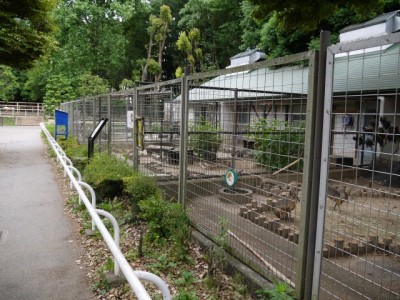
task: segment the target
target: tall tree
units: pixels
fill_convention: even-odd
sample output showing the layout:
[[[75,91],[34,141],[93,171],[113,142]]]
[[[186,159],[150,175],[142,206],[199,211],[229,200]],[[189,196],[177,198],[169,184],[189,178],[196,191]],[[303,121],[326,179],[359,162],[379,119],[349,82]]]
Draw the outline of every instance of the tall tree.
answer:
[[[31,67],[34,60],[47,53],[56,45],[52,35],[55,27],[51,15],[56,4],[56,0],[38,0],[34,1],[28,0],[21,0],[17,1],[11,0],[2,0],[0,3],[0,63],[21,69]]]
[[[368,17],[374,16],[377,11],[382,11],[386,0],[356,0],[352,1],[342,0],[318,1],[310,0],[301,1],[291,0],[271,0],[267,1],[259,0],[248,0],[257,6],[254,11],[254,15],[257,19],[264,20],[270,18],[272,14],[275,14],[278,24],[285,30],[292,30],[299,28],[309,31],[319,29],[321,21],[333,16],[338,10],[340,8],[346,7],[355,11],[360,16],[369,18]]]
[[[133,8],[130,3],[121,0],[117,1],[106,1],[76,0],[74,1],[66,1],[60,4],[57,10],[56,20],[60,30],[57,36],[60,46],[60,50],[52,56],[52,62],[53,67],[58,73],[80,74],[88,72],[109,80],[113,86],[117,87],[120,80],[130,74],[132,70],[127,70],[126,74],[121,73],[125,65],[129,65],[126,57],[127,45],[127,41],[124,34],[124,22],[132,16]]]
[[[199,28],[192,28],[187,35],[186,31],[182,31],[176,43],[178,49],[186,54],[186,59],[190,65],[191,69],[191,73],[196,73],[196,62],[201,72],[204,68],[203,63],[203,54],[202,50],[199,44],[201,35]],[[182,77],[183,73],[182,67],[179,67],[176,72],[176,77]]]
[[[240,51],[240,39],[241,33],[240,20],[242,17],[241,4],[242,0],[189,0],[180,12],[181,17],[179,24],[182,30],[189,30],[192,28],[198,28],[201,32],[203,37],[202,41],[204,56],[204,62],[209,67],[223,68],[229,64],[230,57],[236,54]]]
[[[18,86],[17,78],[13,73],[11,67],[3,65],[0,65],[0,101],[4,101],[7,102],[13,100],[15,95],[17,91]]]
[[[150,64],[154,64],[154,59],[152,62],[153,52],[153,46],[157,45],[158,47],[156,56],[158,60],[159,71],[155,75],[155,80],[157,81],[161,80],[162,72],[163,54],[168,32],[169,32],[169,26],[172,21],[172,16],[170,7],[166,5],[162,5],[160,8],[160,12],[158,17],[153,15],[149,16],[149,25],[148,30],[149,38],[147,58],[146,63],[143,69],[142,82],[148,80],[148,73]]]

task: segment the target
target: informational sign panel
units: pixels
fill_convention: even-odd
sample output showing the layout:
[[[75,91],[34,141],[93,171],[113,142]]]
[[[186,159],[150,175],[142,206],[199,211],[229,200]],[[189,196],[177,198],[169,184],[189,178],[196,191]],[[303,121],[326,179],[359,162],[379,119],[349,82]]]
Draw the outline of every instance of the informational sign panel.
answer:
[[[67,138],[68,140],[68,113],[59,110],[55,110],[55,140],[57,140],[57,137],[60,136],[64,136],[66,140]]]
[[[127,128],[133,129],[133,119],[134,115],[132,110],[128,111],[127,112]]]
[[[144,149],[144,118],[142,117],[137,116],[135,119],[137,131],[136,140],[137,138],[137,147],[143,151]]]

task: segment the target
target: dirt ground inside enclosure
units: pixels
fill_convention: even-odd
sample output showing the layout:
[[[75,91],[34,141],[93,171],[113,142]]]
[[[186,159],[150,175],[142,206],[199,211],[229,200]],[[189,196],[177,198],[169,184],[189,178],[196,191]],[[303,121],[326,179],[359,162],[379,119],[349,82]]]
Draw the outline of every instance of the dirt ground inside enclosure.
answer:
[[[400,299],[400,293],[400,224],[400,189],[387,187],[372,183],[370,179],[360,177],[343,179],[336,185],[345,186],[351,197],[334,211],[334,201],[327,199],[325,219],[324,256],[329,259],[323,261],[321,282],[322,292],[321,299],[333,299],[337,297],[344,299],[364,299],[364,295],[378,299]],[[219,235],[220,229],[220,219],[226,219],[232,232],[253,247],[266,261],[271,262],[272,266],[291,280],[295,281],[295,273],[297,253],[297,244],[277,233],[256,224],[240,215],[240,208],[245,206],[219,200],[218,195],[196,197],[187,201],[187,206],[190,217],[205,234]],[[179,164],[166,155],[161,156],[153,153],[141,152],[139,169],[147,174],[175,180],[179,177]],[[189,161],[188,170],[189,179],[198,178],[223,176],[231,165],[229,154],[218,155],[216,163],[206,163],[195,160]],[[235,170],[240,170],[244,177],[248,174],[257,174],[264,176],[266,170],[251,158],[241,158],[236,160]],[[249,249],[231,238],[229,243],[247,260],[265,270],[265,267]],[[279,221],[281,227],[288,227],[291,233],[299,231],[300,221],[300,204],[298,203],[291,213],[292,219]],[[268,203],[265,191],[261,193],[258,185],[251,198],[259,203]],[[268,219],[277,218],[272,210],[261,213]],[[117,151],[128,158],[132,155],[129,150]],[[342,241],[344,251],[337,251],[337,241]],[[348,247],[351,242],[356,246],[355,252]],[[371,240],[371,236],[376,239],[376,243]],[[301,186],[298,195],[301,196]],[[375,243],[377,246],[367,246]],[[331,295],[333,290],[335,296]]]
[[[338,299],[328,294],[332,293],[342,299],[364,299],[363,294],[373,299],[398,299],[400,294],[400,265],[399,256],[376,250],[368,254],[344,255],[331,256],[328,260],[323,261],[321,280],[321,287],[328,292],[322,292],[320,299]],[[229,203],[221,200],[216,196],[196,197],[187,202],[188,213],[192,221],[196,223],[200,230],[207,235],[217,236],[221,229],[221,220],[226,220],[226,227],[242,240],[249,245],[264,259],[269,262],[271,266],[283,274],[290,280],[295,281],[295,276],[298,251],[296,243],[292,242],[276,233],[257,225],[250,220],[239,216],[241,205]],[[349,233],[350,228],[343,227],[343,220],[349,219],[350,210],[346,211],[343,206],[341,213],[336,212],[332,215],[327,211],[326,226],[326,233],[330,232],[330,235],[334,236],[329,227],[334,224],[338,225],[342,237],[345,228]],[[231,237],[229,241],[231,246],[246,260],[265,270],[265,266],[258,257],[247,248]],[[295,217],[289,221],[282,221],[282,225],[287,226],[293,231],[299,228],[299,206],[296,211],[292,213]],[[253,199],[261,200],[265,196],[256,195]],[[365,199],[356,199],[361,201]]]

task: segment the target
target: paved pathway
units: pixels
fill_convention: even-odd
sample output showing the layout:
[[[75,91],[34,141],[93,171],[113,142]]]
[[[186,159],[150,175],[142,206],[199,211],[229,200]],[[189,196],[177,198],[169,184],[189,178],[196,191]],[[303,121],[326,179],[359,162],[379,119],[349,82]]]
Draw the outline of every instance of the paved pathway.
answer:
[[[40,135],[40,126],[30,127],[0,127],[0,278],[0,299],[5,300],[32,300],[60,300],[67,299],[80,300],[93,299],[90,289],[85,277],[87,271],[80,269],[76,262],[83,251],[74,239],[71,224],[63,212],[63,201],[55,179],[55,175],[45,153],[45,147]]]

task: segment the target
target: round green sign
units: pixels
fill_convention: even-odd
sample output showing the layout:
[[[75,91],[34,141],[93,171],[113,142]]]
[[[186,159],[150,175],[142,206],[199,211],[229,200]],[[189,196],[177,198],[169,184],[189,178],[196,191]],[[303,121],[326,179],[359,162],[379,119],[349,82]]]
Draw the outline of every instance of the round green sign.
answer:
[[[233,169],[229,169],[225,175],[225,182],[228,186],[229,187],[234,187],[236,184],[239,178],[239,177],[238,173],[234,170]]]

